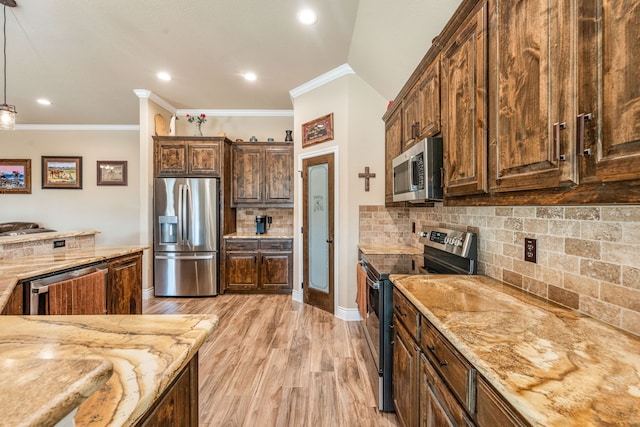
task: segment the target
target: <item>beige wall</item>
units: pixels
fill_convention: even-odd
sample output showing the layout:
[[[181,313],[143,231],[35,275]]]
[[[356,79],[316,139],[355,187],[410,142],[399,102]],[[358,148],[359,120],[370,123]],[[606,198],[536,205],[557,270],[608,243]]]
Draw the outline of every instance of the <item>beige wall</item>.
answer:
[[[358,208],[360,204],[375,203],[381,202],[380,193],[384,194],[384,155],[384,126],[381,119],[386,107],[386,101],[357,75],[347,75],[305,94],[298,96],[294,101],[294,128],[297,133],[294,138],[296,165],[301,168],[302,157],[307,157],[330,150],[335,150],[337,175],[335,183],[336,195],[335,236],[336,300],[337,304],[336,313],[340,316],[350,317],[350,310],[355,310],[355,268],[357,260],[358,228]],[[334,140],[314,145],[303,149],[299,135],[302,124],[331,112],[334,116]],[[295,236],[296,260],[294,264],[294,288],[299,292],[299,284],[302,280],[302,238],[298,232]],[[294,230],[300,230],[302,205],[301,194],[301,179],[296,179],[295,184],[296,198],[294,212]],[[364,192],[364,181],[358,177],[358,172],[363,172],[365,166],[369,166],[372,173],[376,173],[378,177],[371,180],[371,192]]]
[[[211,115],[201,127],[204,136],[217,136],[222,132],[226,133],[227,137],[232,141],[241,139],[248,142],[251,136],[255,136],[260,141],[267,141],[267,138],[272,138],[276,141],[284,141],[285,137],[285,130],[293,130],[293,117],[289,116],[259,117],[235,116],[230,116],[220,117]],[[195,123],[189,123],[185,117],[180,117],[176,122],[176,135],[193,135],[196,127]],[[168,124],[170,116],[166,116]]]
[[[420,247],[417,234],[411,233],[411,225],[414,221],[418,232],[423,225],[437,225],[460,229],[470,226],[479,235],[479,272],[502,280],[526,291],[569,307],[640,336],[640,206],[518,207],[445,207],[438,203],[432,208],[386,208],[382,206],[362,206],[360,228],[363,241],[376,238],[373,230],[382,229],[377,242],[402,243]],[[524,237],[537,239],[538,262],[534,264],[524,260]]]
[[[0,194],[0,222],[23,220],[37,222],[52,229],[63,231],[97,230],[101,232],[96,238],[96,245],[120,245],[137,244],[139,240],[138,218],[139,214],[138,137],[138,131],[124,130],[19,130],[11,132],[0,132],[1,158],[31,158],[32,170],[32,194]],[[41,189],[41,158],[43,156],[83,156],[83,189]],[[97,186],[97,160],[128,160],[128,186]]]

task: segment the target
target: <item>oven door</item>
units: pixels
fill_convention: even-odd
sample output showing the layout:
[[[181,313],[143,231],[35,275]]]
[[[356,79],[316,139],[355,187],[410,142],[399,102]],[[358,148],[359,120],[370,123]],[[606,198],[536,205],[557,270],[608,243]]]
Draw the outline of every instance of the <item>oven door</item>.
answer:
[[[376,370],[381,374],[380,357],[380,310],[381,306],[380,295],[380,282],[373,280],[368,274],[367,278],[369,303],[367,309],[367,320],[365,324],[365,336],[376,366]]]

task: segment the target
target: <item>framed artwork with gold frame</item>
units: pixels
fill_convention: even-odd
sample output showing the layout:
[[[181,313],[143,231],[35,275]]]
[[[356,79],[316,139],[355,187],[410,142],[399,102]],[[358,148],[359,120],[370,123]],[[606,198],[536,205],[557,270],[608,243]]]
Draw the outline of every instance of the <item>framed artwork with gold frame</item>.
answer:
[[[0,194],[31,194],[32,190],[31,183],[31,159],[0,159]]]
[[[42,156],[42,189],[82,189],[82,157],[78,156]]]

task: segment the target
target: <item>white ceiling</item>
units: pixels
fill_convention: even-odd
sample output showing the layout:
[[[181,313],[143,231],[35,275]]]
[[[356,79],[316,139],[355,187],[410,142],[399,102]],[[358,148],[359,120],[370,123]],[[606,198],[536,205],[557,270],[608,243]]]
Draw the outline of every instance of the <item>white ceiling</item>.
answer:
[[[93,0],[17,0],[17,8],[7,8],[7,103],[16,105],[19,124],[138,124],[138,100],[133,89],[148,89],[178,109],[292,109],[290,90],[346,63],[388,100],[395,96],[461,0]],[[294,19],[301,6],[314,7],[319,17],[317,24],[307,28]],[[155,78],[158,71],[168,71],[174,78],[169,83]],[[258,81],[250,83],[240,77],[246,71],[256,72]],[[49,98],[54,104],[47,107],[35,103],[39,97]]]

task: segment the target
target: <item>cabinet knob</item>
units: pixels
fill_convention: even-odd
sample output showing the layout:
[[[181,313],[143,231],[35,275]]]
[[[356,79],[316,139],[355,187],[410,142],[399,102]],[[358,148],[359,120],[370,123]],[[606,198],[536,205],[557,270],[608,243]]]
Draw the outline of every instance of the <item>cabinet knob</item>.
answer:
[[[333,239],[332,238],[329,238],[325,241],[329,244],[332,244],[333,243]]]

